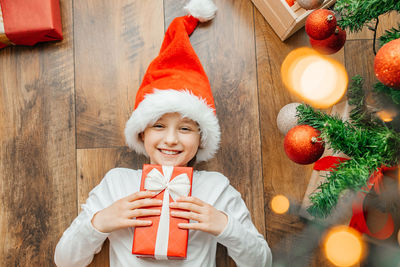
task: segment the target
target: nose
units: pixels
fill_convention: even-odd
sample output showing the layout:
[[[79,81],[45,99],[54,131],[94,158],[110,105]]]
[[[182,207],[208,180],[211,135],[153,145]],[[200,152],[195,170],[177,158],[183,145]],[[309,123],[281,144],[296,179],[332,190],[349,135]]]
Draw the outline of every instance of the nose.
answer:
[[[170,127],[166,133],[164,140],[165,144],[167,144],[169,146],[173,146],[177,144],[178,142],[178,134],[176,130],[171,127],[171,129]]]

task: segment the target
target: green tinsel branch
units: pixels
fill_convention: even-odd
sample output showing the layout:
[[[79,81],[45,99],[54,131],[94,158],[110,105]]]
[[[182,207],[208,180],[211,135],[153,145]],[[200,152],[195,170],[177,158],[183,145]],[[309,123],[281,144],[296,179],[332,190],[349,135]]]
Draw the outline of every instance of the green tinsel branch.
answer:
[[[321,132],[321,136],[328,144],[334,152],[343,152],[352,159],[339,165],[335,171],[331,172],[326,182],[322,183],[319,187],[319,191],[313,193],[310,197],[312,204],[308,211],[313,215],[319,217],[326,217],[335,206],[342,190],[349,189],[359,192],[365,186],[371,173],[383,165],[388,166],[392,166],[396,164],[400,157],[400,135],[384,126],[379,126],[372,128],[367,128],[357,127],[347,121],[343,122],[338,116],[330,116],[307,105],[301,105],[297,108],[298,124],[307,124],[317,129]]]
[[[366,99],[366,92],[363,87],[364,81],[362,77],[357,75],[352,78],[352,82],[348,89],[347,94],[348,102],[353,108],[350,112],[350,118],[354,126],[374,129],[375,127],[386,126],[397,132],[400,132],[400,128],[398,116],[393,118],[395,119],[389,122],[385,122],[378,118],[376,113],[380,110],[391,109],[395,108],[400,111],[400,91],[386,86],[379,82],[374,85],[374,89],[370,95],[375,99],[375,108],[367,106]]]
[[[389,97],[393,102],[395,104],[400,107],[400,90],[397,90],[387,86],[379,82],[374,85],[374,92],[379,93],[381,93]]]
[[[366,105],[366,93],[363,87],[364,83],[364,79],[359,75],[357,75],[352,78],[352,82],[347,90],[347,94],[348,102],[353,108],[350,113],[350,118],[352,121],[353,125],[361,127],[373,127],[377,121],[372,121],[373,115],[368,109]]]
[[[352,32],[360,31],[365,24],[370,23],[381,15],[393,10],[400,12],[400,0],[384,0],[386,1],[378,0],[338,0],[335,5],[334,8],[335,11],[340,14],[340,18],[337,24],[343,29],[348,29]]]
[[[382,46],[387,43],[393,40],[400,38],[400,23],[398,27],[399,28],[394,28],[394,27],[388,30],[385,30],[385,33],[379,38],[380,44],[380,46]]]
[[[329,173],[326,177],[327,180],[318,187],[319,191],[313,193],[309,196],[313,206],[308,207],[308,212],[315,217],[323,218],[328,216],[333,208],[335,207],[342,192],[347,189],[355,191],[360,191],[367,184],[370,174],[379,167],[374,160],[369,161],[367,160],[359,162],[360,161],[352,159],[341,163],[337,166],[335,171]]]

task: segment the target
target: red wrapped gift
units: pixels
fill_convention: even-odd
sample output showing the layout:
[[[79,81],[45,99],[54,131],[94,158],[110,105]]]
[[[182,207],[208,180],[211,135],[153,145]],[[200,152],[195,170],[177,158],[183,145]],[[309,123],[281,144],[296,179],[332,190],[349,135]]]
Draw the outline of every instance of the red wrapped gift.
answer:
[[[188,236],[188,230],[178,228],[178,223],[188,223],[189,220],[180,218],[170,217],[170,211],[169,204],[180,196],[191,196],[191,189],[193,172],[193,168],[187,167],[178,167],[154,165],[145,164],[143,167],[140,191],[149,190],[159,192],[154,198],[163,200],[163,207],[150,207],[154,209],[161,209],[161,216],[155,216],[141,217],[137,219],[152,220],[152,225],[144,227],[135,227],[134,234],[132,253],[139,257],[148,257],[158,259],[186,259]]]
[[[10,45],[33,45],[39,42],[59,40],[62,40],[62,28],[61,21],[59,0],[0,0],[0,48]]]

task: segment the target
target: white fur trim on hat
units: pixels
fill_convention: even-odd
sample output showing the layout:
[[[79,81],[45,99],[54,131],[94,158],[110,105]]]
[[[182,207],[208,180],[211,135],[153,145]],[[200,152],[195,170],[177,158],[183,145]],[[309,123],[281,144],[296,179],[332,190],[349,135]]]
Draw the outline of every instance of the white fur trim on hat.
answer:
[[[215,4],[214,4],[212,0],[191,0],[184,8],[188,13],[190,15],[196,18],[201,22],[204,22],[213,19],[217,10],[217,8]]]
[[[176,90],[160,90],[154,89],[154,93],[145,95],[145,97],[134,111],[126,124],[125,131],[125,135],[126,141],[129,147],[138,153],[148,156],[145,150],[143,142],[138,134],[143,132],[148,125],[156,122],[163,114],[178,112],[184,117],[190,118],[199,124],[201,136],[201,144],[196,156],[196,162],[205,161],[212,158],[219,148],[220,134],[220,129],[217,117],[215,116],[213,108],[207,105],[206,101],[196,96],[189,91],[185,90],[180,91]]]

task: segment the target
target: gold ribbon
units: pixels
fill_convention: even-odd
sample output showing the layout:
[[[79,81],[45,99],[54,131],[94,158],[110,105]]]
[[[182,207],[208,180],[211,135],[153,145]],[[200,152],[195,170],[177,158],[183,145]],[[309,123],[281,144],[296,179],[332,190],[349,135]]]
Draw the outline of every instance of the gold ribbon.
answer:
[[[5,33],[3,18],[3,14],[2,11],[1,6],[0,4],[0,43],[2,43],[8,45],[14,45],[8,38]]]

